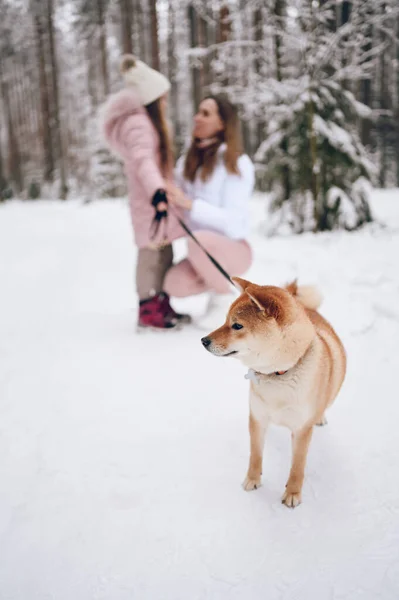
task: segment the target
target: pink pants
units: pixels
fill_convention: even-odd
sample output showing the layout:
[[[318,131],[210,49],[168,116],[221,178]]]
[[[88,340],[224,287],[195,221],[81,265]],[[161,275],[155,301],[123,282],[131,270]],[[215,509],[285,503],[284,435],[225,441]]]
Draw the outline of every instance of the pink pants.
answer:
[[[199,246],[192,240],[188,238],[188,257],[170,268],[166,274],[164,288],[166,292],[175,297],[185,297],[198,294],[207,291],[214,291],[221,294],[228,293],[232,288],[223,275],[219,272]],[[250,266],[252,262],[252,252],[248,242],[241,240],[232,240],[221,234],[209,231],[198,231],[194,234],[200,242],[231,276],[237,276],[243,274]]]

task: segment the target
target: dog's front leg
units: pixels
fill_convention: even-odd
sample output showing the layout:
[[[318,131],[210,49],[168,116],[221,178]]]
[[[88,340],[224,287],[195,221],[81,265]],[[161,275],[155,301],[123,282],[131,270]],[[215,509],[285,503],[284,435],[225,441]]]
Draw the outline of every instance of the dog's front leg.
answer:
[[[304,474],[308,450],[313,431],[313,426],[307,426],[300,431],[292,433],[292,451],[293,453],[291,469],[285,492],[281,501],[289,507],[293,508],[297,506],[301,503],[301,494],[304,478]]]
[[[261,483],[263,452],[268,422],[266,421],[261,423],[255,419],[251,412],[250,415],[249,422],[250,444],[250,460],[247,475],[242,485],[243,485],[244,490],[249,491],[259,488]]]

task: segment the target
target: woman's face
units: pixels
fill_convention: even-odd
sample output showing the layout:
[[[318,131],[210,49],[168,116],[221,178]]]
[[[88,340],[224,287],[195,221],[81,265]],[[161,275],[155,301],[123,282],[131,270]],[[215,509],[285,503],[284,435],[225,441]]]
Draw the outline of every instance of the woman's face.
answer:
[[[205,99],[200,103],[198,111],[194,118],[194,123],[193,136],[196,138],[202,139],[214,137],[215,135],[224,130],[224,125],[222,120],[219,115],[217,103],[212,99]]]

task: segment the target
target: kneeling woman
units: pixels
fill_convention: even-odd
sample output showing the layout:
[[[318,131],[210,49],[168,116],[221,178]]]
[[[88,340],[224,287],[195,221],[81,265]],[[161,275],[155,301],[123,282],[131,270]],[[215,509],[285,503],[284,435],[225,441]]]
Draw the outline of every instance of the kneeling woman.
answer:
[[[241,275],[250,268],[252,260],[252,253],[248,240],[250,219],[249,214],[249,201],[254,185],[254,167],[249,157],[242,152],[239,122],[235,107],[222,96],[209,96],[201,102],[198,112],[194,118],[193,139],[187,154],[179,159],[175,173],[176,185],[170,184],[167,188],[169,201],[176,206],[185,209],[187,222],[201,243],[231,275]],[[188,254],[186,259],[170,268],[166,274],[165,288],[171,296],[184,297],[210,291],[214,308],[226,302],[225,295],[231,291],[230,284],[209,260],[193,240],[188,239]]]

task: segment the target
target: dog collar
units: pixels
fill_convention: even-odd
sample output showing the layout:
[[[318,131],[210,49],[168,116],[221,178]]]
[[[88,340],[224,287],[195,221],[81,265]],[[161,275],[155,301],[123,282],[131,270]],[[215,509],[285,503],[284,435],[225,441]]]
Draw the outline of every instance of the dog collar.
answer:
[[[266,374],[256,371],[251,368],[249,368],[247,373],[244,377],[249,380],[253,381],[255,383],[260,383],[261,379],[269,377],[273,375],[280,376],[284,375],[291,369],[299,365],[305,358],[312,349],[313,347],[313,340],[308,347],[305,352],[295,365],[294,365],[289,369],[282,371],[275,371],[274,373]]]
[[[255,383],[259,383],[262,377],[266,376],[265,375],[250,368],[245,376],[244,375],[245,379],[253,381]],[[277,371],[273,373],[273,374],[278,376],[283,375],[289,371],[287,370],[283,371]],[[266,377],[268,376],[267,374]]]

